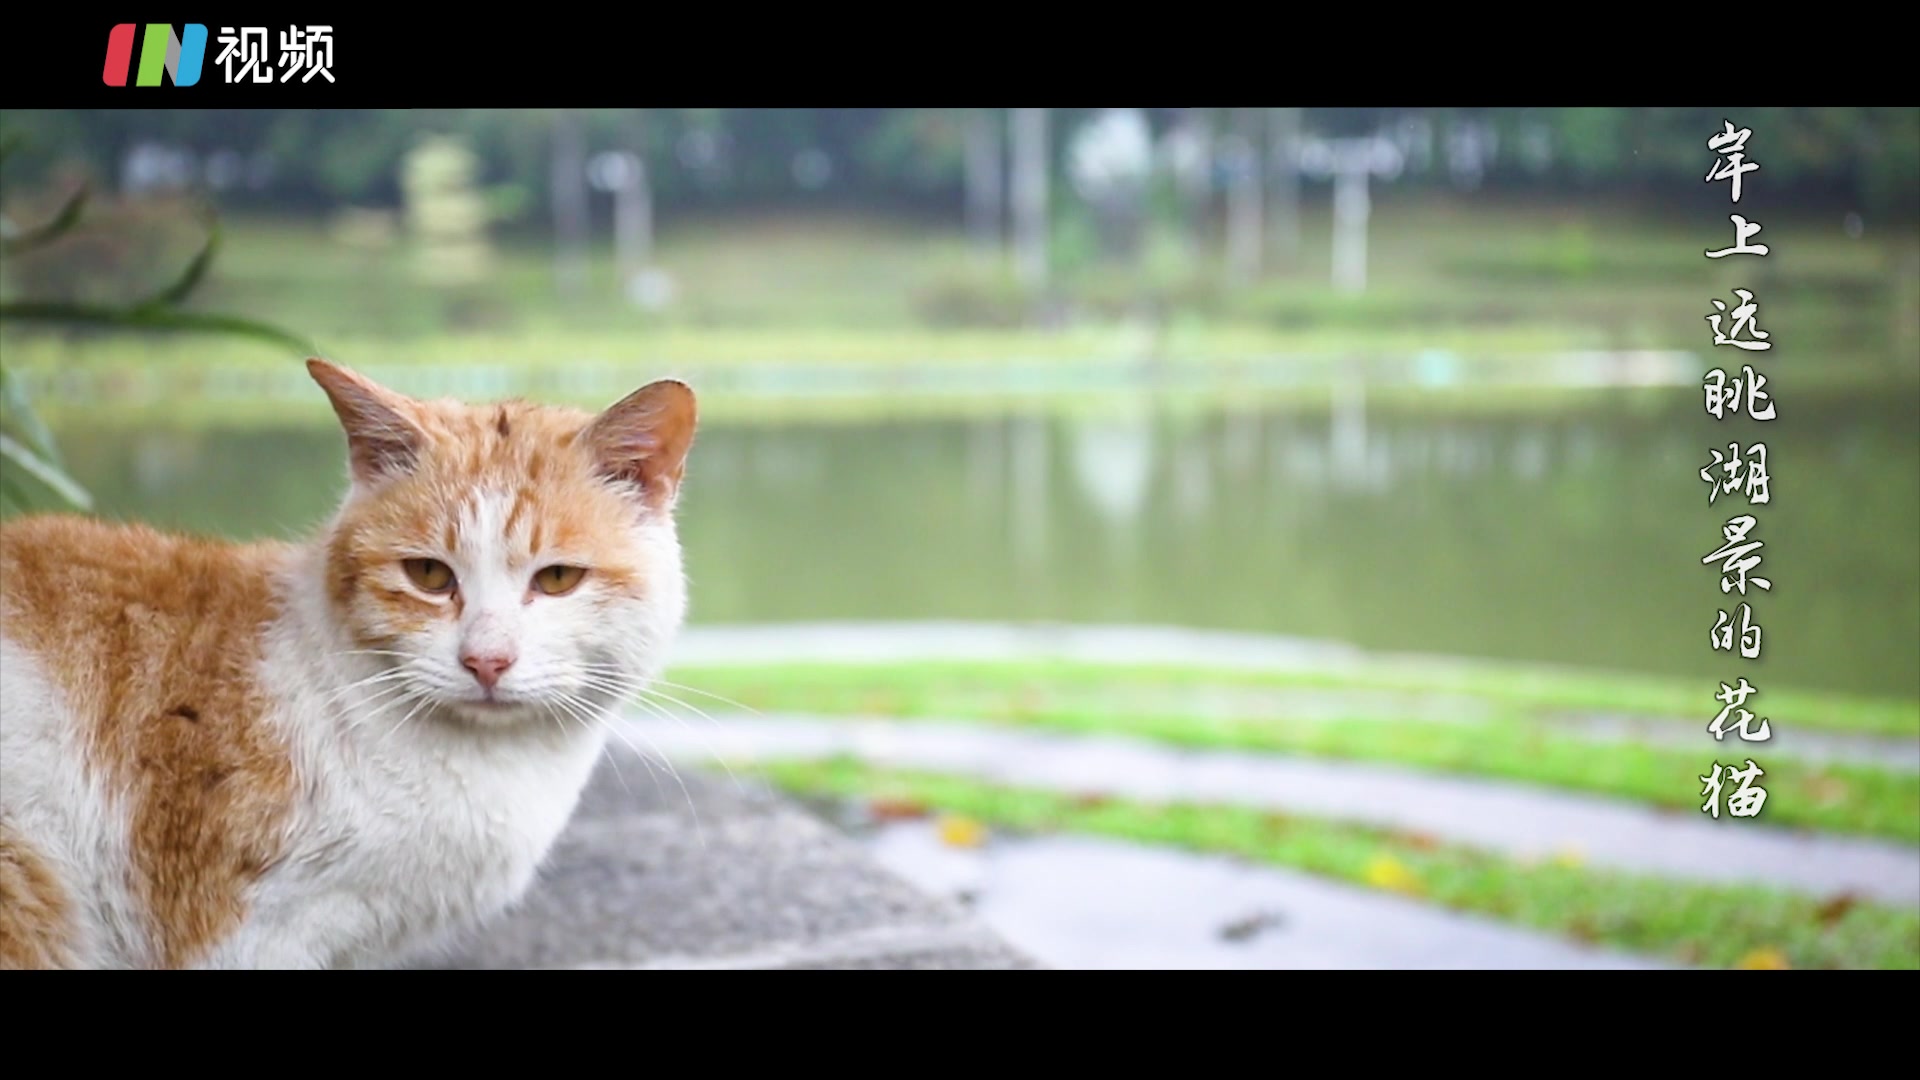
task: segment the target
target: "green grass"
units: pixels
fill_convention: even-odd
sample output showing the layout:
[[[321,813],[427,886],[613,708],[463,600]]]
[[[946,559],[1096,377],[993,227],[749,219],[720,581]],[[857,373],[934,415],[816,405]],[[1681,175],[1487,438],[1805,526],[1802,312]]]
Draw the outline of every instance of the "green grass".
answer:
[[[1568,711],[1670,718],[1677,725],[1702,728],[1718,708],[1696,683],[1611,672],[1595,673],[1495,663],[1383,661],[1352,669],[1257,670],[1173,664],[1115,664],[1048,661],[916,661],[861,664],[681,665],[671,675],[675,680],[758,707],[845,713],[870,710],[938,715],[987,709],[1013,719],[1040,709],[1069,709],[1092,693],[1109,693],[1121,703],[1139,691],[1174,693],[1220,688],[1239,691],[1344,690],[1468,695],[1534,715]],[[1799,728],[1885,736],[1920,737],[1920,702],[1798,692],[1768,685],[1769,713]]]
[[[1684,963],[1733,968],[1762,950],[1778,950],[1794,968],[1920,968],[1920,913],[1844,898],[1810,899],[1760,888],[1700,885],[1584,867],[1573,857],[1530,864],[1415,834],[1224,806],[1156,805],[994,786],[933,774],[879,770],[843,760],[825,763],[769,763],[759,769],[777,785],[797,795],[878,798],[969,816],[997,828],[1020,831],[1062,831],[1098,835],[1270,863],[1369,887],[1390,888],[1444,906],[1594,943]]]
[[[1758,820],[1772,826],[1816,828],[1920,843],[1920,776],[1847,763],[1815,763],[1768,755],[1764,744],[1714,743],[1703,731],[1710,712],[1685,726],[1701,728],[1699,751],[1584,739],[1497,697],[1487,717],[1472,722],[1427,720],[1380,712],[1329,718],[1284,715],[1284,702],[1205,713],[1195,705],[1180,710],[1180,695],[1201,693],[1210,677],[1216,687],[1381,686],[1358,681],[1197,672],[1189,669],[1030,665],[905,665],[676,669],[673,680],[756,710],[966,720],[1084,734],[1126,735],[1184,747],[1292,753],[1407,766],[1554,787],[1638,801],[1684,813],[1698,812],[1702,776],[1713,761],[1736,765],[1750,756],[1761,763],[1769,799]],[[1583,684],[1575,681],[1553,692],[1533,683],[1534,705],[1543,698],[1565,707]]]

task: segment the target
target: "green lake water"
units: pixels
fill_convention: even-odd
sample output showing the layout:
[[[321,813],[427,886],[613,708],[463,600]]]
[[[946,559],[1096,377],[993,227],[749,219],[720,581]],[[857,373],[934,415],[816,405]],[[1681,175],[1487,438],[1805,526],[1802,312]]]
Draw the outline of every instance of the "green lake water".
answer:
[[[1547,662],[1700,678],[1705,719],[1717,679],[1905,698],[1920,696],[1920,425],[1912,392],[1781,399],[1776,422],[1714,421],[1700,408],[1698,391],[1672,390],[1670,408],[1594,390],[1588,405],[1533,415],[1479,416],[1405,409],[1228,410],[1177,416],[1142,406],[1090,416],[1038,415],[888,422],[708,423],[694,449],[681,515],[696,622],[933,618],[1174,624],[1336,639],[1375,649]],[[315,423],[283,428],[103,431],[69,425],[60,435],[72,469],[107,513],[236,537],[296,537],[323,520],[344,487],[342,439],[321,408]],[[1750,586],[1746,598],[1764,632],[1762,659],[1746,662],[1708,645],[1715,614],[1743,599],[1721,593],[1719,564],[1703,565],[1729,517],[1752,512],[1769,591]],[[1768,443],[1772,503],[1751,508],[1739,495],[1708,501],[1708,448],[1756,437]]]

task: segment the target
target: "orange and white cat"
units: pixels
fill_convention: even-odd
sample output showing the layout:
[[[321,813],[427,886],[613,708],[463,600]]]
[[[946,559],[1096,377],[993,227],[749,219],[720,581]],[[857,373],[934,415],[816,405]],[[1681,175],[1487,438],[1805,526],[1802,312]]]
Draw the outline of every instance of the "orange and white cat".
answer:
[[[351,488],[325,531],[311,543],[235,545],[69,516],[30,517],[0,525],[0,968],[328,968],[394,965],[505,909],[528,889],[603,751],[612,710],[659,672],[685,614],[686,592],[673,511],[696,421],[693,392],[671,379],[650,384],[598,415],[519,402],[484,406],[409,399],[338,366],[308,361],[348,435]]]

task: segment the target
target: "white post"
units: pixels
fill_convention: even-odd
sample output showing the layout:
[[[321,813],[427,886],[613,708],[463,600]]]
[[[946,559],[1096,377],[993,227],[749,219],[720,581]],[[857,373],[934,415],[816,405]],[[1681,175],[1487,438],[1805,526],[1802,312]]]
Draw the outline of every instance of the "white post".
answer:
[[[550,181],[555,230],[557,283],[561,292],[570,297],[580,295],[586,280],[586,245],[588,226],[588,207],[585,172],[585,145],[579,117],[570,110],[559,110],[554,123]]]
[[[1229,273],[1236,282],[1248,282],[1259,274],[1261,261],[1264,190],[1259,131],[1260,110],[1239,108],[1236,112],[1236,129],[1234,181],[1228,195],[1228,223],[1227,252]]]
[[[1273,174],[1268,181],[1271,190],[1273,247],[1277,263],[1282,266],[1290,265],[1297,258],[1300,242],[1298,215],[1299,177],[1295,156],[1299,130],[1300,108],[1277,108],[1269,110],[1270,134],[1269,163]]]
[[[1369,171],[1366,160],[1357,153],[1341,153],[1335,176],[1334,207],[1333,283],[1340,291],[1364,292],[1367,276],[1367,225],[1370,214]]]
[[[1047,276],[1047,207],[1049,174],[1047,148],[1048,109],[1013,109],[1012,113],[1013,197],[1016,272],[1022,284],[1031,287],[1044,286]]]
[[[1194,158],[1191,171],[1179,177],[1184,226],[1190,254],[1197,259],[1204,253],[1209,226],[1213,183],[1214,143],[1210,109],[1186,109],[1179,125],[1191,141]]]
[[[985,252],[995,251],[1000,246],[1003,193],[1002,130],[998,109],[968,109],[964,150],[968,232],[975,245]]]
[[[624,155],[627,165],[614,192],[616,254],[623,286],[628,287],[649,264],[652,227],[649,189],[644,163],[637,155]]]

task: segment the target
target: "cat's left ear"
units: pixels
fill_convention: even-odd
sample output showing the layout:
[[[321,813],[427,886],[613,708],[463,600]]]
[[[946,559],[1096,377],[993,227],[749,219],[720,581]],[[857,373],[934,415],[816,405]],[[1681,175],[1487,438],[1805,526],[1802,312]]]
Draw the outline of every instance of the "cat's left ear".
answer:
[[[637,486],[644,501],[655,510],[669,510],[676,499],[697,421],[695,396],[688,384],[670,379],[653,382],[608,408],[577,436],[587,446],[605,475]]]
[[[413,418],[413,401],[352,371],[316,358],[307,360],[308,371],[326,393],[348,437],[351,471],[356,484],[371,484],[412,471],[425,437]]]

